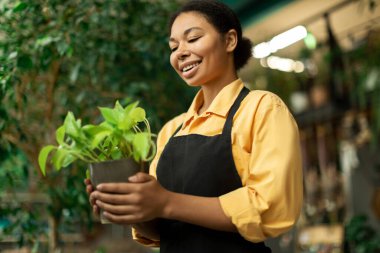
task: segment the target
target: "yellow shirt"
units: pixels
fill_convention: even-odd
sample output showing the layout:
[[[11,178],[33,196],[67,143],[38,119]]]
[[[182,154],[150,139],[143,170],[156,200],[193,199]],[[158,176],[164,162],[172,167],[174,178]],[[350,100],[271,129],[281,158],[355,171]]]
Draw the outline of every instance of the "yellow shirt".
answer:
[[[282,100],[274,94],[267,91],[254,90],[250,92],[242,102],[233,119],[233,127],[231,133],[232,151],[237,171],[240,176],[243,187],[221,196],[219,198],[223,211],[237,228],[239,233],[247,240],[254,242],[262,241],[269,237],[274,237],[290,229],[299,216],[302,205],[303,197],[301,158],[298,129],[295,120]],[[161,154],[166,144],[177,128],[183,123],[182,127],[177,135],[197,134],[211,136],[221,133],[230,108],[243,87],[242,81],[238,79],[222,89],[207,110],[199,116],[197,112],[203,102],[203,93],[199,91],[187,113],[181,114],[165,124],[158,136],[157,143],[157,154],[150,166],[150,174],[156,177],[156,167]],[[134,232],[135,239],[141,243],[149,245],[157,245],[157,243],[142,237]]]

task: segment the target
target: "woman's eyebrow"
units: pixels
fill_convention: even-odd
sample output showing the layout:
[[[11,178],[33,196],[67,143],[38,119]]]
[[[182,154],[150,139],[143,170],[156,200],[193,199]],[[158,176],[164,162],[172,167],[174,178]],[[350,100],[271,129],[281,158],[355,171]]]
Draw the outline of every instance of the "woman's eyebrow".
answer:
[[[186,29],[183,34],[186,36],[187,35],[194,30],[203,30],[199,27],[191,27],[187,29]],[[175,42],[176,40],[174,38],[170,37],[169,42]]]

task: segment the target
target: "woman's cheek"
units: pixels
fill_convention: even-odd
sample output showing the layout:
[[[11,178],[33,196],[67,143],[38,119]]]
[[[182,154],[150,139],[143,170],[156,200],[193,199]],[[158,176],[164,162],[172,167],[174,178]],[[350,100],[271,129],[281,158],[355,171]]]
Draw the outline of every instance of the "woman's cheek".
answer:
[[[177,71],[176,65],[177,67],[177,62],[173,53],[170,55],[170,63],[171,65],[174,69],[175,70]]]

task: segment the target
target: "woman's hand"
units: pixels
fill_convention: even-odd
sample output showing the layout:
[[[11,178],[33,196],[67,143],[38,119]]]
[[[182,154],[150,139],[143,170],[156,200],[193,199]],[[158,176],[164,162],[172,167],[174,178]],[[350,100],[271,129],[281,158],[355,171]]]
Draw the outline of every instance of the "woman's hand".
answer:
[[[129,183],[104,183],[97,186],[96,190],[91,193],[90,198],[94,208],[97,207],[101,208],[105,217],[112,222],[130,224],[138,223],[148,221],[159,217],[163,217],[165,212],[165,208],[168,202],[170,192],[162,187],[155,178],[145,173],[140,172],[129,178]],[[91,188],[87,186],[88,192],[91,192]]]
[[[93,212],[97,217],[99,214],[99,209],[95,202],[96,201],[95,199],[91,197],[91,193],[94,191],[91,180],[89,179],[85,179],[84,182],[86,186],[86,191],[89,196],[89,201],[92,207],[93,211]]]

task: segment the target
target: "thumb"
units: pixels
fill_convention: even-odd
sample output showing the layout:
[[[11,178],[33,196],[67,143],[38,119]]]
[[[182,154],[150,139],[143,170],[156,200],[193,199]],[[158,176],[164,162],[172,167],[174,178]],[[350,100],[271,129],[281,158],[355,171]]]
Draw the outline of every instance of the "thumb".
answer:
[[[142,183],[152,180],[152,176],[149,175],[149,174],[141,172],[139,172],[134,175],[128,178],[129,181],[133,183]]]

